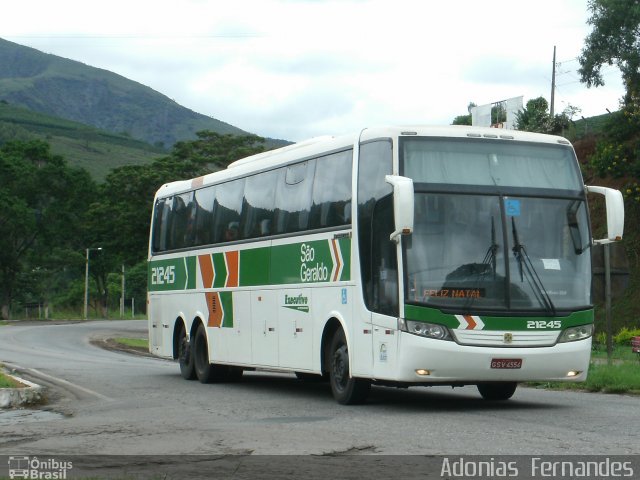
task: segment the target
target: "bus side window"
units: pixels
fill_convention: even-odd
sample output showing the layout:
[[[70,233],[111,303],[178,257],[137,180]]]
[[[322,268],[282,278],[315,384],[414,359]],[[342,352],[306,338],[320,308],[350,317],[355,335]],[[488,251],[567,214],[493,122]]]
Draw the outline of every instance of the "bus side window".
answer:
[[[213,242],[215,243],[232,241],[238,238],[236,232],[235,238],[231,239],[231,230],[235,228],[237,233],[237,227],[240,223],[240,218],[244,193],[245,179],[241,178],[217,186],[214,209],[214,237]]]
[[[199,246],[211,244],[214,242],[213,228],[214,218],[215,186],[201,188],[195,192],[195,202],[196,214],[195,221],[196,225],[195,232],[194,245]]]
[[[322,157],[317,159],[313,190],[312,205],[310,215],[310,228],[322,228],[346,225],[348,220],[345,216],[345,207],[351,200],[352,157],[353,151],[349,150]]]
[[[158,252],[163,250],[162,245],[163,247],[164,242],[162,241],[163,213],[165,205],[166,199],[159,199],[156,203],[154,211],[153,225],[152,242],[152,252]]]
[[[312,200],[313,178],[315,170],[315,160],[309,160],[301,163],[284,167],[284,172],[278,180],[275,199],[274,230],[276,234],[300,232],[309,229],[309,216]]]
[[[172,213],[173,209],[173,197],[165,199],[165,200],[161,218],[160,239],[159,250],[164,251],[168,250],[172,248],[170,235],[172,230],[171,225],[174,217]]]
[[[193,192],[188,192],[174,197],[170,236],[170,249],[178,249],[192,246],[194,233],[195,206],[193,202]]]
[[[282,174],[282,169],[272,171],[249,177],[246,180],[240,225],[241,239],[249,239],[269,235],[271,234],[271,223],[273,219],[275,193],[278,177]]]

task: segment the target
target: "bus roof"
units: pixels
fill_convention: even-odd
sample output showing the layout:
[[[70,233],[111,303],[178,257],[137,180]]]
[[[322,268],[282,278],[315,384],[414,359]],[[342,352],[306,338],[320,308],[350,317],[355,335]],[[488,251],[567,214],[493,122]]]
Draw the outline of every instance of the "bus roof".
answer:
[[[337,136],[321,136],[251,156],[232,162],[227,169],[214,172],[198,178],[167,183],[160,188],[156,195],[162,197],[190,190],[197,187],[226,181],[249,174],[255,173],[309,158],[353,147],[356,143],[383,138],[394,138],[406,136],[423,136],[457,138],[495,139],[509,141],[572,145],[564,137],[536,133],[480,127],[462,126],[414,126],[395,126],[364,128],[357,134]]]

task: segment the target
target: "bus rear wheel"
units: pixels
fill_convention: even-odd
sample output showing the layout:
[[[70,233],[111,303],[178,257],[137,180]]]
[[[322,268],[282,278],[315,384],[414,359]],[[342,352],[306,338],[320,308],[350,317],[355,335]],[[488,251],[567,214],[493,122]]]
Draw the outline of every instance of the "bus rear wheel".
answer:
[[[334,335],[330,345],[328,354],[329,376],[332,392],[335,399],[338,403],[346,405],[364,403],[369,393],[371,384],[368,380],[351,377],[350,372],[349,357],[348,348],[345,335],[341,328]]]
[[[192,351],[194,367],[195,372],[198,379],[202,384],[218,382],[227,380],[229,373],[229,368],[225,366],[210,364],[207,338],[205,328],[201,323],[197,328],[193,342]]]
[[[494,383],[483,383],[477,385],[478,390],[484,400],[495,401],[505,401],[512,397],[516,390],[517,386],[517,382],[496,382]]]
[[[178,338],[178,356],[181,374],[184,379],[189,380],[194,380],[196,377],[194,366],[194,361],[192,353],[192,349],[190,343],[187,339],[185,327],[182,325]]]

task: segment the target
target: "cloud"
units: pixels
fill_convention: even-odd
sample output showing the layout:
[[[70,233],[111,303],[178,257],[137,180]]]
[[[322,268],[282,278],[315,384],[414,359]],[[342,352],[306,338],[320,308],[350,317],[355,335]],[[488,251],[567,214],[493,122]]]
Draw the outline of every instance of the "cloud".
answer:
[[[99,8],[79,0],[48,2],[24,0],[4,5],[0,25],[4,38],[112,71],[153,88],[194,111],[209,115],[260,135],[297,140],[329,133],[353,132],[364,126],[391,123],[449,124],[456,115],[466,114],[468,101],[483,104],[523,94],[527,100],[541,95],[550,98],[552,46],[557,45],[560,62],[576,58],[589,28],[585,22],[588,16],[585,0],[518,2],[507,0],[429,2],[422,0],[243,0],[229,3],[215,0],[186,0],[179,3],[169,0],[113,0]],[[578,105],[589,115],[616,108],[622,89],[617,75],[605,88],[588,91],[568,73],[559,75],[556,101]]]

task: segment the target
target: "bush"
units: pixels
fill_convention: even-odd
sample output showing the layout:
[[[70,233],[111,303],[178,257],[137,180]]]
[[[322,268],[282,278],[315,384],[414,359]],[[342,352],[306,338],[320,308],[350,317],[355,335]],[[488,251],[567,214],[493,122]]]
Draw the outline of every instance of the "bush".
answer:
[[[634,329],[630,330],[625,327],[613,337],[614,342],[618,345],[630,345],[631,339],[634,337],[640,337],[640,329]]]
[[[622,191],[624,198],[629,202],[640,204],[640,185],[636,182],[629,182],[623,187]]]
[[[629,174],[633,170],[632,166],[634,158],[627,150],[623,144],[614,144],[604,141],[600,141],[596,146],[596,150],[589,158],[589,162],[592,167],[600,177],[610,176],[614,178],[619,178]]]
[[[623,327],[618,333],[613,336],[613,344],[619,346],[630,346],[631,338],[636,337],[640,337],[640,329],[628,329],[627,327]],[[600,331],[594,335],[593,340],[593,346],[595,350],[606,347],[606,332]]]

